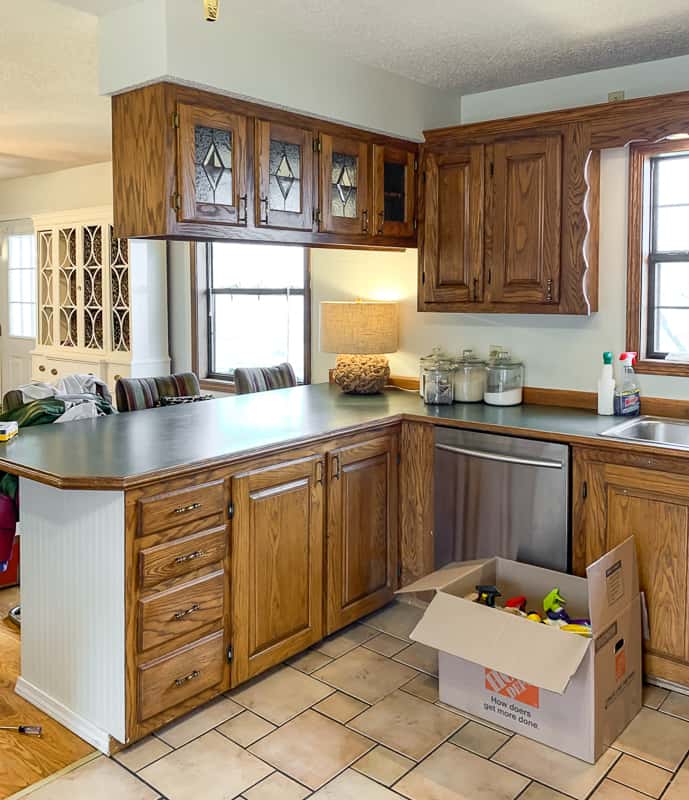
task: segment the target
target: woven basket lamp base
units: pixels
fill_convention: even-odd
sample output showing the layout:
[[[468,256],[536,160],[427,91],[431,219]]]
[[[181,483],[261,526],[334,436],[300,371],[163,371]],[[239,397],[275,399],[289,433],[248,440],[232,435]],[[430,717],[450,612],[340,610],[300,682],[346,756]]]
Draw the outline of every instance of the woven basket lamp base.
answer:
[[[333,376],[334,382],[346,393],[368,395],[382,392],[387,384],[390,376],[390,370],[387,357],[382,355],[338,355]]]

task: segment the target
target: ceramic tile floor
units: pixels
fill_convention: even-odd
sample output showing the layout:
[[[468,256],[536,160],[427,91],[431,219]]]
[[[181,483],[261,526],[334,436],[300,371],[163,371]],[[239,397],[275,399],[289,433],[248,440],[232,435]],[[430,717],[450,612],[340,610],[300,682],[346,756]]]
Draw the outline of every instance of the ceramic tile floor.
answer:
[[[438,701],[436,653],[407,639],[420,615],[419,609],[398,601],[271,672],[211,703],[110,759],[100,757],[30,792],[29,800],[91,800],[95,797],[111,800],[300,800],[309,797],[319,800],[597,800],[689,800],[689,697],[654,687],[645,687],[643,710],[596,765],[590,765],[446,707]]]

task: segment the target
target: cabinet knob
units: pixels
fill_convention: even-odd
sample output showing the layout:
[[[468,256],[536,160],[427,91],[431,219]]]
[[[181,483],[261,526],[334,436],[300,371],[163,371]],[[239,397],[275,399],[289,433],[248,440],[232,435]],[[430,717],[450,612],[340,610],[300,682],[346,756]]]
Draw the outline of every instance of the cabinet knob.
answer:
[[[58,375],[58,371],[56,368],[52,368],[50,371],[51,375],[56,376]]]
[[[369,229],[369,213],[367,209],[362,211],[362,232],[368,233]]]
[[[39,364],[38,369],[41,372],[45,372],[46,370],[46,369],[45,365],[40,365]]]

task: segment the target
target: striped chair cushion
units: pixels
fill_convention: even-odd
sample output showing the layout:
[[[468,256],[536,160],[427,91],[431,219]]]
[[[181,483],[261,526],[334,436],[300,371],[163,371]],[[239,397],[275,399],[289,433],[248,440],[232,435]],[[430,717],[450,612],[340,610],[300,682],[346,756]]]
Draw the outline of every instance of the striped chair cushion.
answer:
[[[286,362],[275,366],[251,368],[237,368],[234,372],[235,389],[237,394],[246,394],[296,386],[297,382],[293,367]]]
[[[162,397],[174,397],[196,395],[200,395],[200,386],[197,376],[193,373],[182,373],[173,375],[150,378],[122,378],[118,380],[116,387],[116,398],[118,410],[122,412],[127,412],[152,408],[160,406]]]

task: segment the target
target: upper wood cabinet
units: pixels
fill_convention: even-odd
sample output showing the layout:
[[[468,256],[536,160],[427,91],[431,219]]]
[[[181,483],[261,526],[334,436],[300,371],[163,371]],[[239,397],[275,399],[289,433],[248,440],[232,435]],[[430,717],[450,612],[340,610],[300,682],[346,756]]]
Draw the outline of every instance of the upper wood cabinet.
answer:
[[[256,120],[255,152],[256,204],[255,215],[256,225],[260,227],[272,227],[311,231],[313,224],[314,163],[314,137],[310,130],[264,120]]]
[[[574,570],[583,575],[586,566],[631,535],[636,540],[641,588],[646,600],[650,638],[645,643],[645,673],[685,685],[689,682],[689,637],[687,623],[689,616],[689,475],[683,460],[668,458],[656,459],[622,453],[614,454],[585,449],[575,451],[573,482],[574,501],[573,516]]]
[[[418,155],[418,144],[170,83],[159,83],[112,97],[114,213],[116,235],[132,237],[271,242],[324,246],[401,247],[416,246],[413,205],[416,194],[414,165]],[[377,200],[374,196],[374,151],[382,176]]]
[[[396,435],[386,435],[344,446],[328,452],[327,587],[327,633],[332,633],[391,601],[396,586],[397,572],[397,514],[398,478],[397,461],[398,443]]]
[[[569,125],[556,130],[526,130],[508,137],[500,136],[498,122],[492,122],[490,134],[482,135],[480,125],[471,126],[473,135],[453,141],[452,132],[425,146],[420,197],[422,223],[419,238],[419,310],[478,313],[483,312],[587,314],[597,309],[598,152],[593,152],[584,125]]]

